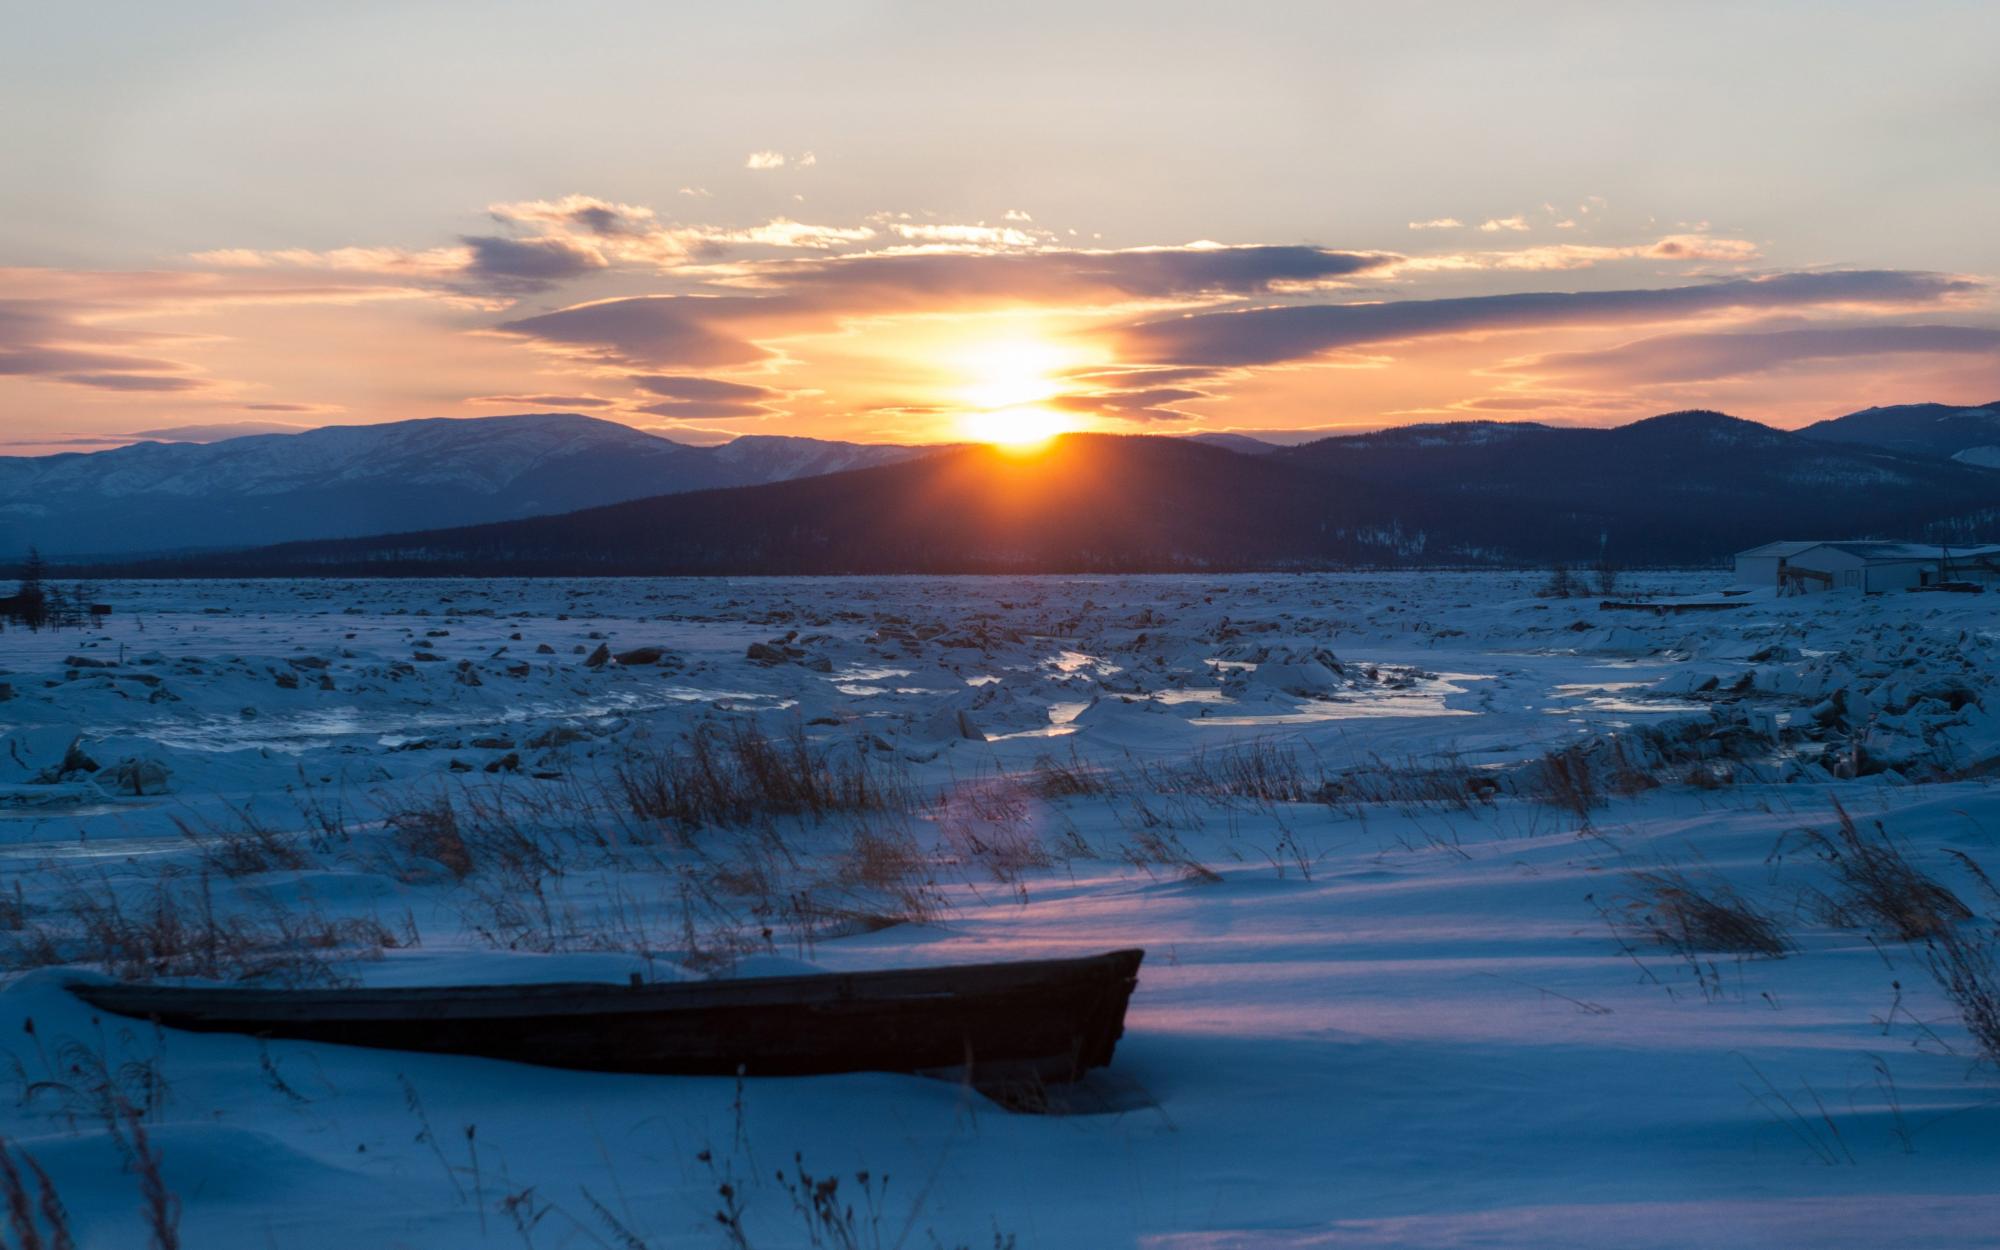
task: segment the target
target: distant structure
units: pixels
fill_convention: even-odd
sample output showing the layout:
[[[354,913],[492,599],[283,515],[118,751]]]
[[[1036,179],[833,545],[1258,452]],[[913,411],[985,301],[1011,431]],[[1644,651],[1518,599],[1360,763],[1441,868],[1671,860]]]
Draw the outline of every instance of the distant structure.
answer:
[[[1840,589],[1856,589],[1869,594],[1930,588],[1964,588],[2000,585],[2000,545],[1953,547],[1918,543],[1855,540],[1851,541],[1786,541],[1767,543],[1735,555],[1736,583],[1743,587],[1775,587],[1784,593],[1808,593]]]

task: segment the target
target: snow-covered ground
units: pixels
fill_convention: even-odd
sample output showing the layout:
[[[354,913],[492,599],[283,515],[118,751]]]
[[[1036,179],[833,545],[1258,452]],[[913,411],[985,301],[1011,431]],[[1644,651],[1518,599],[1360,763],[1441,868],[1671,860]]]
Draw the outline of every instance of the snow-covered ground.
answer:
[[[147,1244],[135,1134],[159,1157],[188,1247],[776,1247],[851,1244],[794,1204],[799,1172],[838,1177],[859,1247],[2000,1246],[2000,1085],[1926,955],[1853,895],[1840,869],[1886,847],[1977,913],[1953,928],[1974,944],[2000,903],[1973,866],[2000,873],[2000,805],[1984,778],[2000,758],[2000,596],[1826,594],[1675,614],[1535,597],[1536,575],[162,583],[98,588],[117,610],[101,631],[0,635],[0,1134],[46,1169],[85,1248]],[[158,1029],[86,1010],[61,985],[86,974],[408,984],[857,969],[1094,952],[1131,945],[1148,951],[1117,1058],[1061,1115],[1013,1114],[954,1084],[889,1074],[755,1081],[621,1076]],[[628,795],[686,761],[690,738],[749,727],[888,797],[816,817],[757,811],[693,828]],[[1675,886],[1745,904],[1786,951],[1779,958],[1663,941]],[[1717,596],[1720,574],[1628,576],[1620,597]]]

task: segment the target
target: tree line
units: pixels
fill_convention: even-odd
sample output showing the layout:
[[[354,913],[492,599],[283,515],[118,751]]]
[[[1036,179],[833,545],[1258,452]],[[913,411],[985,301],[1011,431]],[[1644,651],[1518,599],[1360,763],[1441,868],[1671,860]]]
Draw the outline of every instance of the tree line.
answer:
[[[10,623],[38,632],[42,629],[82,628],[92,617],[108,613],[108,608],[93,604],[87,585],[79,582],[67,589],[47,579],[45,561],[37,549],[31,548],[22,567],[18,588],[13,596],[0,598],[0,632]]]

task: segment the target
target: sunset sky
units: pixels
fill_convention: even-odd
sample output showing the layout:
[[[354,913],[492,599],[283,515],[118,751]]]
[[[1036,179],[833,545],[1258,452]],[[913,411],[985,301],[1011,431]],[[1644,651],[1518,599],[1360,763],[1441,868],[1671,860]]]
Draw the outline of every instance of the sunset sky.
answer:
[[[2000,401],[2000,75],[2000,5],[1325,5],[1312,10],[1159,2],[1133,5],[767,4],[20,5],[7,9],[0,68],[0,426],[9,454],[423,416],[578,410],[703,443],[751,432],[890,441],[1022,438],[1050,430],[1302,432],[1481,417],[1604,425],[1694,405],[1790,426],[1890,401]]]

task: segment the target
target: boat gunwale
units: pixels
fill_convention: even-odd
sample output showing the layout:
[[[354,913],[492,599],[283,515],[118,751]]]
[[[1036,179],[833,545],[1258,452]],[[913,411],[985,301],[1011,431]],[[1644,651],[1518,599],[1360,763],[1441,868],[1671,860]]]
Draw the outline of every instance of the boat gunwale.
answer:
[[[451,1017],[488,1018],[620,1015],[741,1008],[879,1006],[930,999],[943,1001],[1025,991],[1042,986],[1129,978],[1135,984],[1144,949],[1129,948],[1085,956],[701,981],[629,984],[610,982],[547,982],[520,984],[360,987],[308,990],[238,986],[182,986],[72,980],[65,988],[93,1006],[126,1015],[251,1019],[264,1013],[291,1020],[319,1010],[345,1019]]]

